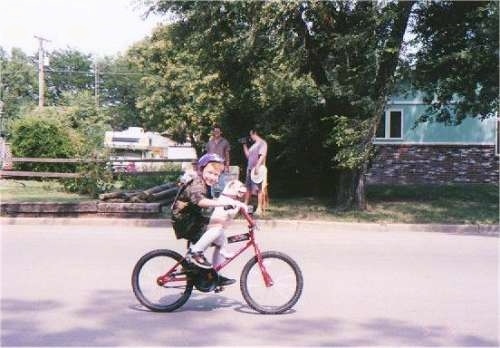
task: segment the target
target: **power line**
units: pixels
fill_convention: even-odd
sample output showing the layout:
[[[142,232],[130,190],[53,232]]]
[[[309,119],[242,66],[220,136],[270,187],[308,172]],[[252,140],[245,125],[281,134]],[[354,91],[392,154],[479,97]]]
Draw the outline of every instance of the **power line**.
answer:
[[[48,68],[46,72],[56,73],[69,74],[85,74],[91,76],[92,76],[96,73],[92,70],[87,71],[81,70],[68,70],[70,69],[64,70]],[[155,75],[149,74],[138,73],[130,72],[108,72],[100,70],[98,73],[100,75],[132,75],[149,76],[153,76]]]

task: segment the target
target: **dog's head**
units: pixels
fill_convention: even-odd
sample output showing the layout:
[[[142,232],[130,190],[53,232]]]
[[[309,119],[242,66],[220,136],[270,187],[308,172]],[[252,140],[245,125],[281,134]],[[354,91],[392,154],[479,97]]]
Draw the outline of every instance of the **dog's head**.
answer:
[[[233,198],[242,198],[246,192],[247,190],[245,186],[241,181],[235,179],[226,183],[226,184],[222,192],[222,195],[227,196]]]

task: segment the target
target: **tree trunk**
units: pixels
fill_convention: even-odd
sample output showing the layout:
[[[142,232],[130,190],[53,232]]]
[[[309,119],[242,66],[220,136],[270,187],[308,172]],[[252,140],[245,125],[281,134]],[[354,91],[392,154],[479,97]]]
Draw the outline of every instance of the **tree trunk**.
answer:
[[[334,194],[335,200],[335,204],[339,209],[344,210],[352,208],[355,202],[354,198],[355,196],[355,189],[356,187],[354,178],[356,177],[356,170],[349,170],[345,169],[343,170],[338,170],[336,174],[336,188]]]
[[[357,180],[355,194],[355,200],[357,209],[362,210],[366,210],[367,208],[366,189],[366,174],[368,170],[369,169],[365,169],[365,165],[363,165],[363,170],[359,171],[357,174]]]
[[[397,5],[397,13],[390,36],[387,41],[381,57],[375,83],[375,91],[377,98],[377,102],[372,119],[371,125],[366,137],[362,143],[362,148],[364,152],[364,162],[362,166],[358,171],[356,179],[355,198],[356,207],[361,210],[367,209],[366,194],[366,175],[369,169],[369,163],[373,147],[372,141],[376,135],[377,128],[385,108],[387,98],[394,82],[394,74],[398,65],[399,54],[403,41],[404,34],[406,30],[412,8],[415,1],[400,1]]]

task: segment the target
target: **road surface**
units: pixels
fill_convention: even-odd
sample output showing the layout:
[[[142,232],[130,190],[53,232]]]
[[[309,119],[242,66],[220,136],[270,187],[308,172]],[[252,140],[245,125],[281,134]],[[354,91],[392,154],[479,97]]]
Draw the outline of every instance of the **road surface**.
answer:
[[[219,294],[194,292],[189,301],[178,311],[171,313],[152,313],[140,306],[131,291],[130,274],[137,259],[147,251],[158,248],[170,248],[181,252],[186,244],[176,240],[170,228],[136,227],[121,223],[112,226],[86,225],[38,225],[18,223],[14,225],[1,224],[2,277],[1,298],[1,346],[8,346],[237,346],[403,346],[498,346],[499,309],[498,290],[498,238],[474,235],[397,230],[383,231],[357,230],[355,224],[342,228],[327,224],[296,225],[284,223],[268,224],[257,235],[262,250],[280,250],[292,256],[301,266],[305,282],[303,295],[291,312],[277,316],[257,314],[246,305],[236,284]],[[223,273],[235,278],[250,255],[248,251]]]

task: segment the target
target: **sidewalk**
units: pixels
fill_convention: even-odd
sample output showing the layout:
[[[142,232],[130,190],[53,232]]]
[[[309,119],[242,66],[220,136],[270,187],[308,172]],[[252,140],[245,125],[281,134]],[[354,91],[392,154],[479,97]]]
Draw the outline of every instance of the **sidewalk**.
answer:
[[[396,223],[392,224],[380,223],[359,223],[313,220],[283,220],[258,220],[258,225],[263,229],[269,229],[278,227],[283,228],[288,228],[296,231],[301,230],[305,232],[312,232],[325,231],[325,229],[343,229],[361,231],[396,232],[434,232],[469,235],[476,235],[496,237],[500,237],[500,230],[499,225],[463,224],[402,224]],[[170,228],[171,224],[169,219],[150,219],[98,217],[0,217],[0,227],[3,225],[76,225],[99,226],[116,226]],[[233,225],[241,224],[241,226],[245,226],[246,222],[242,220],[236,220]]]

